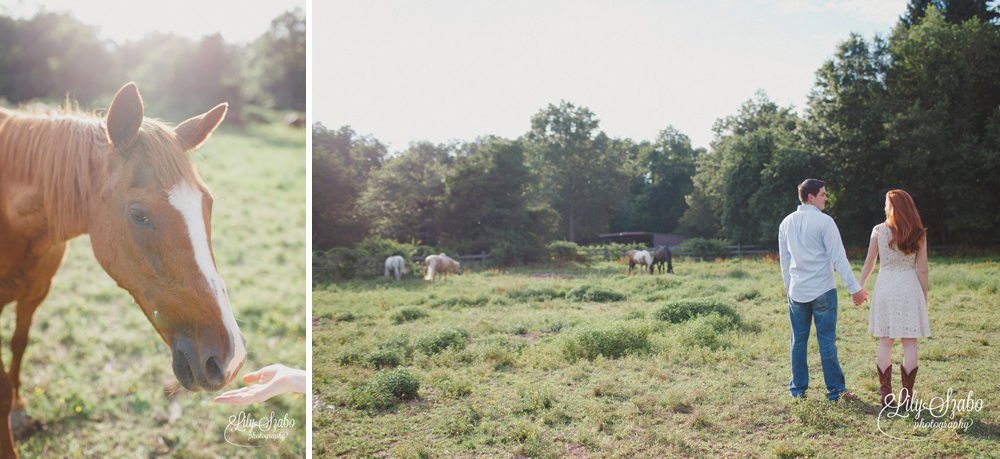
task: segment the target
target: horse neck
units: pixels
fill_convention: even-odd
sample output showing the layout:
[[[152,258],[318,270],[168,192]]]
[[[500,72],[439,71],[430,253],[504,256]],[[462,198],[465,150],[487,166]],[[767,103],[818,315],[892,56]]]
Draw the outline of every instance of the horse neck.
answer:
[[[70,116],[27,116],[7,111],[7,118],[0,126],[0,197],[4,198],[0,204],[8,209],[6,213],[11,229],[30,239],[37,240],[32,245],[40,250],[87,232],[87,217],[90,198],[95,193],[94,182],[104,177],[103,167],[93,168],[93,164],[102,164],[108,145],[106,135],[99,120]]]

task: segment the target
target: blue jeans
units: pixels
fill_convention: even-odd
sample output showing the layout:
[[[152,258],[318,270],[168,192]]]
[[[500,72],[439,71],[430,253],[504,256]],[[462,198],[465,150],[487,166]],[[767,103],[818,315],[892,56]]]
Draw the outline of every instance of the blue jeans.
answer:
[[[788,298],[791,327],[791,363],[792,377],[789,387],[792,397],[803,397],[808,387],[809,378],[807,360],[807,347],[811,325],[814,319],[824,378],[826,384],[828,400],[837,400],[846,389],[845,378],[839,363],[836,344],[837,302],[837,290],[833,289],[806,303],[800,303]]]

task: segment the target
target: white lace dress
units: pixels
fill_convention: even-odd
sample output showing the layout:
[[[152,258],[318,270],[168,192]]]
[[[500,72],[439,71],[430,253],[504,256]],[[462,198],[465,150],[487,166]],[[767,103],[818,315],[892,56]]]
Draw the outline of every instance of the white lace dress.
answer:
[[[892,235],[891,231],[884,223],[873,228],[873,233],[878,231],[878,245],[880,264],[879,273],[872,293],[869,322],[869,332],[875,337],[904,338],[919,338],[931,336],[926,304],[916,270],[916,253],[908,255],[889,246]]]

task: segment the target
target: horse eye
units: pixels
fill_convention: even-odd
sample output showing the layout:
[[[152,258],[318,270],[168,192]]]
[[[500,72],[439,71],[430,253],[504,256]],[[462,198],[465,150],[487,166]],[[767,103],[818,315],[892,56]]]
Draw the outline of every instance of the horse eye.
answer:
[[[138,209],[132,208],[129,211],[132,222],[138,226],[143,227],[150,227],[151,224],[146,214],[142,211]]]

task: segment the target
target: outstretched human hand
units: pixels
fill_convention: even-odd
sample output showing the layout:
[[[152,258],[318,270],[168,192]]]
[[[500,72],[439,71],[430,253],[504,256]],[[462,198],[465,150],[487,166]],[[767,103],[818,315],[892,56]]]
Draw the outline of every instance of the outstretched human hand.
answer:
[[[854,305],[857,306],[867,301],[868,297],[868,291],[863,288],[852,295],[854,301]]]
[[[245,383],[257,382],[257,384],[224,393],[215,398],[215,402],[234,405],[245,405],[266,400],[276,395],[291,391],[303,393],[306,391],[306,371],[292,369],[279,364],[275,364],[263,368],[255,372],[246,375],[242,378]]]

